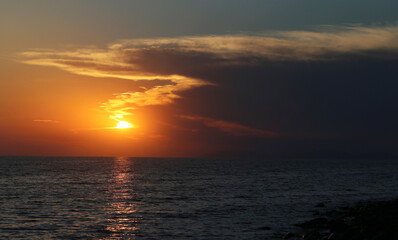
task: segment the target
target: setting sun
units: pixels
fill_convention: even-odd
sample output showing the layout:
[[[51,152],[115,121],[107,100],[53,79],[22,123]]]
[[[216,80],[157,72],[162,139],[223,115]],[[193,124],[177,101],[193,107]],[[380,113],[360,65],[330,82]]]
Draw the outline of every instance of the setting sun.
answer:
[[[115,128],[132,128],[133,126],[133,125],[127,122],[123,121],[119,121],[119,122]]]

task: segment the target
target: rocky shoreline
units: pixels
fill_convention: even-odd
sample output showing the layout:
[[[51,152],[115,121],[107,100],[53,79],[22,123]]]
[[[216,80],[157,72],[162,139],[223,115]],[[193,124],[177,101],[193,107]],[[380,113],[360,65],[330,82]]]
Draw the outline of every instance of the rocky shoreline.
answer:
[[[283,239],[297,239],[320,240],[328,239],[329,240],[389,240],[398,239],[398,199],[387,201],[364,203],[359,203],[352,207],[343,207],[335,210],[327,211],[321,214],[318,210],[314,212],[318,217],[303,223],[297,224],[295,225],[301,229],[296,233],[289,233],[283,236]],[[319,204],[317,207],[323,207],[323,204]]]

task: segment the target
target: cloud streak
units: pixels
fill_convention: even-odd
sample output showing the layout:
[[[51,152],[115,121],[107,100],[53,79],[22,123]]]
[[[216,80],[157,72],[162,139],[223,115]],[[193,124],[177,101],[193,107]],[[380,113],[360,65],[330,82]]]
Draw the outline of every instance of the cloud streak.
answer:
[[[166,85],[156,86],[148,90],[141,92],[127,92],[118,94],[113,98],[102,104],[101,107],[106,111],[112,113],[111,118],[115,120],[122,119],[124,116],[131,115],[131,110],[133,110],[137,107],[140,107],[152,105],[160,105],[171,104],[176,99],[181,97],[175,93],[178,92],[201,86],[207,84],[204,82],[196,79],[190,78],[173,78],[172,81],[175,84],[170,84]]]
[[[333,54],[337,57],[341,53],[343,58],[347,53],[359,53],[364,54],[369,51],[394,51],[396,54],[398,50],[398,27],[394,26],[388,27],[373,27],[375,28],[355,26],[345,27],[328,26],[318,31],[293,31],[275,32],[271,34],[247,35],[207,36],[152,39],[124,40],[111,45],[108,48],[114,51],[122,51],[132,55],[139,50],[168,51],[172,54],[185,53],[193,56],[199,53],[206,53],[221,59],[234,61],[246,57],[259,58],[277,61],[284,60],[296,60],[300,61],[319,60],[332,60],[328,57]],[[132,60],[138,60],[133,57]]]
[[[243,125],[231,122],[225,121],[209,118],[199,116],[195,116],[181,115],[180,118],[189,120],[194,121],[198,121],[209,127],[217,128],[221,131],[228,133],[235,136],[254,136],[263,138],[266,137],[275,137],[281,135],[277,133],[272,131],[266,131],[261,129],[253,128]]]
[[[41,119],[35,119],[37,120],[33,120],[33,122],[42,123],[60,123],[58,121],[43,119],[45,120]]]

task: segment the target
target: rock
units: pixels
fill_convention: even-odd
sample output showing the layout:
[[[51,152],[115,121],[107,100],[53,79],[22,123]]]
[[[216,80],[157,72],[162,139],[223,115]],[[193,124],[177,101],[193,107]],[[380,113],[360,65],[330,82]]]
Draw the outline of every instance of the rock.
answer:
[[[290,232],[286,234],[283,238],[284,239],[289,239],[295,237],[295,234],[294,234]]]
[[[330,226],[328,227],[332,230],[330,231],[336,232],[334,231],[339,232],[346,231],[348,227],[342,220],[334,220],[330,221]]]
[[[323,235],[321,233],[317,232],[310,232],[302,236],[302,238],[310,240],[314,240],[323,239]]]
[[[307,222],[295,225],[302,228],[303,233],[301,238],[312,240],[322,240],[326,239],[331,240],[373,240],[398,239],[398,199],[387,202],[374,202],[366,204],[359,204],[354,207],[348,207],[340,208],[340,211],[329,211],[320,215],[323,216],[311,220]]]
[[[319,203],[315,205],[315,207],[320,208],[325,207],[325,204],[323,203]]]
[[[320,212],[316,210],[314,211],[313,211],[312,215],[315,216],[321,215],[320,214]]]
[[[265,226],[263,227],[258,228],[258,230],[271,230],[271,227]]]
[[[327,238],[329,240],[334,239],[335,234],[333,233],[335,232],[333,232],[329,234]]]
[[[316,218],[304,223],[298,224],[295,226],[299,226],[303,228],[322,228],[326,226],[329,222],[327,218],[323,217],[318,217],[320,218]]]

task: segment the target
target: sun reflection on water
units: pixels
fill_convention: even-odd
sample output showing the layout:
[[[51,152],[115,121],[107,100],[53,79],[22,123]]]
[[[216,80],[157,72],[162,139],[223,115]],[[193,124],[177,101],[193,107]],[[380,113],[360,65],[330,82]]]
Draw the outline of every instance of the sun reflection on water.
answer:
[[[129,239],[135,236],[139,230],[137,226],[141,218],[137,214],[136,205],[134,199],[134,172],[131,166],[131,161],[127,158],[123,157],[119,157],[114,160],[114,166],[111,180],[108,191],[111,195],[109,202],[109,212],[108,225],[106,231],[111,234],[110,239]]]

